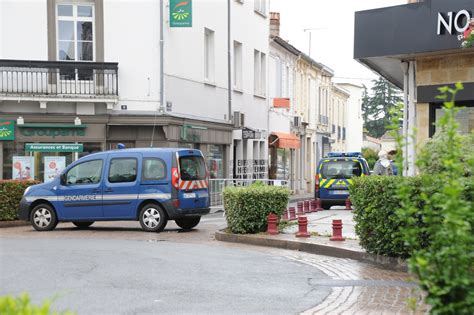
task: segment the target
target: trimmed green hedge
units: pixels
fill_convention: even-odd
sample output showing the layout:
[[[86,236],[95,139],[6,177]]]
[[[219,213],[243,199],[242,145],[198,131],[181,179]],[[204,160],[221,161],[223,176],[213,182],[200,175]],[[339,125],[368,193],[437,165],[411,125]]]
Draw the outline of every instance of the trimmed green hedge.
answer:
[[[26,188],[40,182],[34,181],[29,181],[7,180],[0,180],[0,221],[5,221],[14,220],[18,219],[18,211],[19,203],[21,199]]]
[[[254,185],[246,187],[228,187],[223,191],[224,201],[224,205],[227,222],[230,232],[238,234],[256,233],[265,231],[267,224],[267,216],[271,213],[275,213],[279,218],[288,204],[290,191],[286,188],[277,186]]]
[[[51,310],[52,300],[45,300],[42,304],[38,305],[33,304],[28,294],[23,292],[21,295],[17,296],[8,295],[4,296],[0,296],[0,314],[9,315],[71,315],[76,314],[69,311],[65,311],[59,312]]]
[[[380,176],[367,176],[354,179],[354,183],[349,188],[354,211],[354,219],[356,223],[355,230],[359,238],[361,246],[371,253],[395,257],[401,257],[405,258],[410,256],[410,250],[405,244],[404,240],[400,237],[399,232],[400,228],[403,223],[396,212],[401,206],[401,201],[398,196],[397,191],[400,185],[404,185],[409,192],[411,201],[417,208],[421,209],[423,204],[422,194],[426,194],[430,195],[436,193],[438,185],[436,183],[441,179],[433,176],[430,180],[432,185],[427,186],[423,184],[424,180],[420,177]],[[420,233],[417,235],[420,246],[426,245],[429,237],[423,233],[423,229],[420,229]],[[417,225],[421,228],[423,224],[421,218],[423,213],[419,212],[414,219]]]

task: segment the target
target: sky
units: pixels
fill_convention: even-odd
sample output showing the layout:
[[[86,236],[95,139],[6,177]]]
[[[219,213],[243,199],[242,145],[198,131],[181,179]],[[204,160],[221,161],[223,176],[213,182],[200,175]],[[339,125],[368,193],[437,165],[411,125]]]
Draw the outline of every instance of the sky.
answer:
[[[309,54],[309,32],[303,30],[315,28],[311,33],[311,57],[317,61],[324,64],[335,71],[334,82],[350,82],[371,86],[370,81],[378,77],[375,73],[353,59],[354,33],[354,15],[356,11],[406,4],[407,0],[270,0],[270,12],[280,12],[280,36],[304,53]],[[383,32],[379,35],[383,37]]]

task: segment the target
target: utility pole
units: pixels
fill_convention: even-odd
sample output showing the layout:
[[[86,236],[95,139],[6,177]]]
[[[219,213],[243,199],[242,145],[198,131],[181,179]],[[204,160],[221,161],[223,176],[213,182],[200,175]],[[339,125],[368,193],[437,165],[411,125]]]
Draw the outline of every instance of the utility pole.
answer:
[[[328,28],[324,27],[319,27],[317,28],[309,28],[302,30],[305,32],[309,32],[309,49],[308,56],[311,57],[311,31],[316,30],[324,30]]]

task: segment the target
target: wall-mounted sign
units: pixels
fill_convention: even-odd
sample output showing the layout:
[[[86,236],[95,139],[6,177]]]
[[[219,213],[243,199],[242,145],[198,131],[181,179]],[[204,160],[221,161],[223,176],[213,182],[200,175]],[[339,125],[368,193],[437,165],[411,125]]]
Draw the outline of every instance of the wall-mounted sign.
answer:
[[[35,179],[34,178],[34,158],[29,156],[25,157],[26,156],[13,156],[12,159],[12,179],[25,180]]]
[[[32,152],[83,152],[83,144],[55,143],[56,144],[40,143],[26,143],[25,146],[25,151]]]
[[[242,139],[246,140],[249,139],[260,139],[262,134],[260,131],[257,131],[247,128],[244,127],[242,130]]]
[[[0,119],[0,141],[3,140],[13,140],[15,139],[15,135],[14,120],[10,120]]]
[[[170,0],[170,7],[169,5],[170,13],[170,27],[192,27],[192,0]]]
[[[66,158],[63,156],[45,156],[44,159],[44,182],[48,182],[52,180],[61,173],[61,171],[65,168],[66,164]]]
[[[86,125],[60,124],[23,124],[25,125],[19,125],[21,136],[34,137],[49,137],[53,139],[57,137],[82,137],[86,136]]]
[[[472,18],[471,13],[467,10],[462,10],[458,12],[449,12],[446,14],[439,12],[438,11],[438,15],[437,34],[440,35],[447,33],[452,35],[455,31],[459,33],[462,33],[468,29]]]

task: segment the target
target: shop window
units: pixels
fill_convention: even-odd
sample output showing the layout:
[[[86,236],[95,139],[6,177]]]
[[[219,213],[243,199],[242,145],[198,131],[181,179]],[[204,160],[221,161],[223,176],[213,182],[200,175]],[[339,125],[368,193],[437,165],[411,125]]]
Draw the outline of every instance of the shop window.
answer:
[[[163,160],[156,158],[145,158],[143,164],[143,168],[142,179],[145,180],[158,180],[165,179],[166,177],[166,166]]]
[[[208,145],[208,148],[206,156],[206,161],[208,169],[210,174],[210,178],[224,178],[223,151],[223,146],[221,145]]]
[[[69,170],[66,176],[66,181],[67,185],[90,184],[95,184],[100,182],[102,172],[103,162],[102,160],[94,160],[81,163],[75,166]]]
[[[137,174],[137,160],[133,158],[131,159],[123,158],[111,159],[108,178],[109,183],[133,182],[136,180]]]

